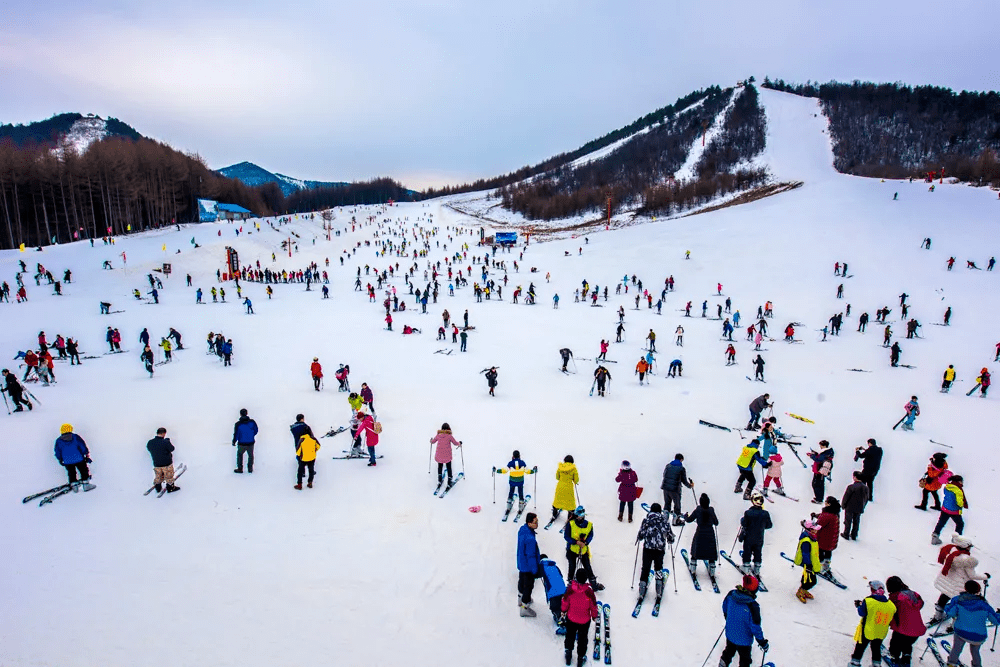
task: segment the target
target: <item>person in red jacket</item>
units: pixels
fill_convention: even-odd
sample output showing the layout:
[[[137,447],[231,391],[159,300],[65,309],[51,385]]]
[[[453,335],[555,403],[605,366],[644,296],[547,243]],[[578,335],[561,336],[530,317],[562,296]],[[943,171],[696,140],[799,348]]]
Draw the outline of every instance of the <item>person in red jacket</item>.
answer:
[[[576,572],[575,579],[563,595],[561,609],[566,619],[565,623],[566,631],[564,644],[566,665],[571,665],[574,641],[577,646],[578,666],[582,666],[586,660],[590,622],[598,618],[598,612],[596,596],[592,588],[587,582],[587,572],[585,568],[581,568]]]
[[[34,351],[29,349],[25,354],[24,358],[25,364],[27,367],[23,377],[22,378],[22,382],[26,382],[30,374],[33,372],[38,376],[38,370],[39,358]]]
[[[896,605],[896,612],[890,624],[893,633],[889,643],[888,651],[894,663],[901,666],[909,667],[911,660],[912,646],[919,637],[925,634],[927,629],[921,617],[921,610],[924,606],[924,602],[919,594],[912,590],[897,576],[890,576],[886,582],[886,588],[889,594],[889,600]]]
[[[320,391],[321,383],[323,377],[322,368],[317,358],[314,358],[312,363],[310,369],[314,384],[315,391]]]
[[[358,426],[358,433],[365,433],[366,445],[369,453],[370,459],[368,466],[372,467],[376,466],[376,461],[375,448],[378,444],[379,438],[378,432],[375,427],[375,422],[373,416],[358,412],[358,415],[361,421]]]
[[[828,496],[821,513],[817,515],[813,514],[813,517],[820,527],[817,536],[817,543],[819,550],[819,556],[821,564],[821,574],[829,573],[833,550],[837,549],[840,533],[840,515],[841,506],[839,500],[832,496]]]

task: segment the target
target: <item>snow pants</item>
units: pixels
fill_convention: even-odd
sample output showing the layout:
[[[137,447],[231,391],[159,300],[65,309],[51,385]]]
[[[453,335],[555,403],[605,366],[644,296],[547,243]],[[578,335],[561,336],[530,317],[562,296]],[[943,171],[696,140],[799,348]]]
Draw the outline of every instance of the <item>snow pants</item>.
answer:
[[[537,577],[536,573],[528,572],[519,572],[518,579],[518,590],[521,602],[526,605],[531,603],[531,596],[535,581]]]
[[[825,490],[825,476],[814,472],[812,482],[812,488],[814,495],[814,499],[821,504],[824,500]]]
[[[981,667],[980,648],[983,642],[971,642],[961,637],[956,633],[953,638],[953,646],[948,658],[949,664],[959,664],[959,658],[965,645],[968,644],[972,658],[971,667]]]
[[[586,572],[588,580],[593,584],[595,577],[591,567],[589,553],[577,554],[568,548],[566,553],[568,564],[568,576],[567,581],[571,581],[575,580],[575,574],[577,570],[577,564],[579,560],[581,568]]]
[[[726,645],[721,656],[720,666],[729,666],[734,656],[738,654],[740,659],[739,662],[739,667],[751,667],[752,661],[751,651],[752,645],[743,646],[732,643],[727,637]]]
[[[587,654],[590,620],[582,624],[567,620],[566,623],[566,633],[564,643],[565,650],[571,653],[576,642],[578,656],[585,657]]]
[[[254,444],[252,443],[246,444],[240,442],[237,446],[237,470],[242,471],[244,467],[243,465],[244,455],[247,455],[247,468],[250,473],[253,473],[254,461]]]
[[[663,510],[664,514],[668,515],[672,512],[677,514],[681,514],[681,491],[679,487],[677,490],[671,491],[664,489],[663,492],[664,501]]]
[[[893,631],[889,644],[889,654],[899,667],[910,667],[913,643],[914,644],[919,637],[913,637],[903,634],[898,631]]]
[[[933,532],[935,535],[939,535],[949,519],[953,519],[956,527],[956,531],[960,536],[963,532],[964,528],[964,520],[960,514],[951,514],[944,511],[941,511],[939,518]]]
[[[90,476],[86,461],[82,461],[74,464],[63,464],[67,471],[69,484],[77,482],[77,471],[80,475],[80,481],[85,481],[89,480]]]
[[[881,651],[883,639],[869,639],[862,636],[861,642],[856,643],[852,656],[852,660],[860,661],[863,656],[866,647],[870,646],[872,659],[873,663],[881,661],[882,656]]]
[[[303,461],[298,459],[297,484],[301,486],[303,478],[305,475],[306,470],[308,470],[308,478],[307,482],[311,484],[313,482],[315,475],[315,460],[309,461]]]
[[[651,549],[644,546],[642,552],[642,567],[639,579],[640,582],[647,582],[651,566],[654,567],[658,577],[661,569],[662,571],[665,551],[657,549]]]
[[[512,501],[516,491],[518,495],[520,501],[524,502],[524,482],[522,481],[520,482],[511,482],[509,486],[508,501]],[[440,476],[440,470],[439,473]]]

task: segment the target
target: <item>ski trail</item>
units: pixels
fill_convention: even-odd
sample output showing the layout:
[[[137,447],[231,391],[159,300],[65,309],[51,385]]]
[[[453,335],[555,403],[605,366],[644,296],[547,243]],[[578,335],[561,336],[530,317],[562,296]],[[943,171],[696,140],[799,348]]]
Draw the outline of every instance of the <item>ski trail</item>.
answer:
[[[705,146],[701,142],[701,137],[697,137],[688,154],[687,158],[682,166],[675,174],[675,179],[680,181],[693,179],[695,171],[694,170],[706,148],[722,130],[722,126],[737,97],[745,90],[737,87],[726,105],[718,114],[705,134]]]

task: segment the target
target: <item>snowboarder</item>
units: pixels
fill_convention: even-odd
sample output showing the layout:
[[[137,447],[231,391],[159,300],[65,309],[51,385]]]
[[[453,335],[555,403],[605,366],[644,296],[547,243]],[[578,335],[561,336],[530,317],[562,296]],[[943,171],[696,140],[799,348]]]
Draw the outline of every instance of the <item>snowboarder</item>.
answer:
[[[65,423],[60,428],[60,436],[55,440],[54,452],[55,458],[66,468],[69,485],[77,484],[79,472],[79,481],[86,482],[90,479],[88,465],[91,461],[89,450],[84,440],[78,435],[74,433],[72,425]]]
[[[650,569],[653,568],[655,580],[655,593],[658,600],[662,597],[665,583],[663,568],[663,561],[667,544],[673,545],[675,537],[669,523],[669,514],[665,517],[659,503],[653,503],[650,507],[650,511],[643,520],[636,537],[635,543],[643,542],[642,556],[642,563],[639,580],[639,590],[638,599],[642,600],[646,597]]]
[[[688,478],[683,464],[684,458],[683,454],[677,453],[672,461],[665,466],[662,479],[661,488],[663,492],[665,513],[669,516],[673,511],[674,517],[674,525],[683,525],[684,521],[682,517],[681,500],[681,486],[693,489],[693,483]]]
[[[818,504],[822,504],[825,493],[825,484],[827,477],[831,475],[835,453],[828,441],[824,439],[819,442],[820,452],[811,450],[806,454],[812,461],[812,471],[813,475],[812,484],[814,495],[813,503]]]
[[[252,474],[254,465],[254,450],[255,438],[259,430],[256,422],[248,416],[248,409],[240,409],[240,416],[234,426],[232,445],[237,447],[236,458],[236,466],[234,473],[242,474],[244,455],[247,459],[247,472]]]
[[[171,442],[166,436],[167,428],[159,427],[156,432],[156,436],[147,442],[147,450],[151,456],[154,473],[154,482],[153,486],[157,492],[161,492],[165,483],[167,493],[172,493],[180,490],[180,487],[175,485],[173,458],[174,447]]]
[[[710,578],[714,579],[718,552],[715,528],[718,524],[718,519],[710,503],[708,494],[702,493],[699,499],[699,506],[692,512],[684,516],[686,523],[696,523],[695,535],[692,540],[689,569],[691,573],[695,574],[698,561],[705,561],[707,566]]]
[[[557,483],[552,508],[552,516],[554,521],[564,509],[571,513],[577,506],[575,488],[579,481],[579,475],[572,455],[567,455],[562,462],[558,464],[555,476]]]
[[[430,439],[430,444],[435,445],[434,459],[437,464],[437,478],[439,486],[444,480],[444,472],[447,471],[447,482],[450,487],[453,483],[452,461],[453,459],[453,447],[461,447],[463,443],[454,438],[449,424],[444,422],[433,438]]]
[[[765,531],[772,528],[773,524],[769,512],[763,509],[764,495],[755,489],[751,494],[751,507],[746,510],[740,520],[740,529],[737,539],[743,543],[742,560],[744,573],[752,573],[755,577],[759,577],[762,563],[762,552]]]
[[[538,526],[538,519],[536,513],[530,512],[526,515],[525,524],[518,530],[516,563],[518,571],[518,587],[520,616],[534,618],[537,614],[531,607],[531,595],[533,590],[535,579],[539,577],[542,569],[540,555],[535,532]]]
[[[850,667],[860,667],[865,648],[870,645],[873,664],[881,664],[883,641],[888,634],[890,624],[896,612],[896,605],[888,599],[883,582],[874,579],[869,581],[870,595],[863,599],[853,601],[861,618],[854,635],[855,641],[855,648],[852,654],[850,663]]]
[[[487,370],[485,374],[485,377],[488,384],[489,395],[495,397],[495,389],[498,383],[497,380],[497,370],[495,366]]]
[[[628,510],[628,522],[632,524],[633,520],[634,501],[638,498],[638,492],[637,488],[638,478],[637,474],[631,469],[629,460],[624,460],[618,473],[615,480],[619,485],[618,491],[619,503],[619,508],[618,521],[622,522],[625,509],[627,504]]]
[[[764,638],[761,626],[761,617],[760,608],[755,596],[760,585],[755,576],[747,574],[743,578],[742,583],[727,594],[722,605],[725,621],[726,645],[720,657],[719,667],[729,667],[734,656],[739,654],[739,667],[751,667],[752,661],[751,650],[754,639],[766,655],[769,645],[768,640]]]

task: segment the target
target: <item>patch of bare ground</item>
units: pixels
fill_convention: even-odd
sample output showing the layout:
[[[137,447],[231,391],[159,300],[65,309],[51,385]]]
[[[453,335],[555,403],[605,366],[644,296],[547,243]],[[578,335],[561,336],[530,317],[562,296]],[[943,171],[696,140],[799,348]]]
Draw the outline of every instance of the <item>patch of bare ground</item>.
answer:
[[[719,210],[727,207],[745,204],[778,194],[796,189],[802,186],[804,182],[798,181],[793,181],[766,185],[756,188],[743,193],[726,202],[721,204],[700,209],[680,217],[687,217]]]

